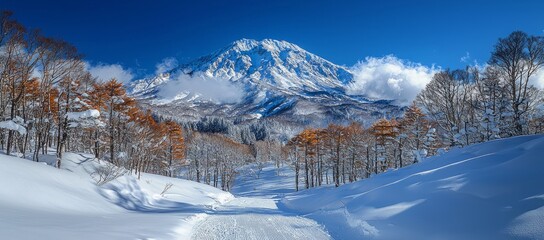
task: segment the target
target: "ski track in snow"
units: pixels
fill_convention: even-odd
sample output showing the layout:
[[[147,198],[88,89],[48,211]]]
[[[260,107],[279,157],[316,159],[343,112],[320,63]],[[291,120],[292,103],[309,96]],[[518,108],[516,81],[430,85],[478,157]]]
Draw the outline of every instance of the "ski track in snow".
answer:
[[[217,208],[215,212],[202,221],[195,225],[191,239],[233,239],[264,240],[268,239],[272,240],[291,239],[332,239],[316,221],[282,212],[277,209],[275,201],[271,199],[249,198],[240,197],[233,200]]]

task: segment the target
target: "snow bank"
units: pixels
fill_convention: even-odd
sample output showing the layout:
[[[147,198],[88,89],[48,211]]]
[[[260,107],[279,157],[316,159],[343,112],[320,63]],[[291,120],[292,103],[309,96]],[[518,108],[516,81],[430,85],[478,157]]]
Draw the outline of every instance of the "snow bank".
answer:
[[[26,134],[26,128],[23,126],[17,123],[12,120],[6,120],[8,121],[4,121],[0,122],[0,128],[7,129],[19,132],[19,134],[23,135]]]
[[[511,239],[515,238],[532,239],[544,239],[544,162],[542,156],[544,145],[544,136],[525,136],[493,141],[451,151],[440,156],[429,158],[425,162],[402,169],[381,174],[372,178],[335,188],[321,188],[290,194],[283,198],[280,204],[283,209],[293,211],[314,219],[325,226],[330,234],[336,239],[355,239],[363,236],[379,239]]]
[[[77,121],[83,119],[93,118],[97,118],[100,117],[100,113],[98,110],[92,109],[90,109],[85,111],[79,112],[68,112],[67,115],[67,119],[73,121]]]
[[[192,227],[195,223],[195,218],[199,218],[215,205],[223,203],[233,198],[230,194],[209,186],[189,181],[142,173],[141,181],[132,175],[125,175],[99,187],[93,177],[98,167],[109,166],[105,161],[99,162],[90,155],[82,154],[64,153],[61,170],[50,166],[55,162],[55,156],[41,156],[40,160],[45,162],[38,163],[15,157],[0,155],[0,239],[7,239],[186,239],[190,237]],[[165,191],[167,184],[172,186]]]

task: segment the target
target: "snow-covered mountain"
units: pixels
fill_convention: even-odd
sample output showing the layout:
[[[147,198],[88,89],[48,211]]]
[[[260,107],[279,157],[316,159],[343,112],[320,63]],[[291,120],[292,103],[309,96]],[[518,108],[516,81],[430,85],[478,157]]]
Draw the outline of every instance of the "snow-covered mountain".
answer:
[[[275,88],[296,94],[302,91],[329,91],[333,89],[340,89],[352,80],[352,74],[345,68],[332,63],[306,51],[298,46],[289,42],[267,39],[260,41],[244,39],[234,42],[230,45],[211,55],[200,58],[193,62],[180,66],[185,73],[202,72],[209,77],[217,77],[229,79],[235,81],[252,81],[257,85],[266,88]]]
[[[160,114],[182,118],[197,118],[210,115],[227,117],[242,120],[264,117],[282,118],[289,121],[302,122],[324,122],[341,119],[350,120],[362,120],[380,117],[385,113],[394,114],[398,109],[387,101],[371,100],[361,96],[347,94],[346,89],[353,80],[353,75],[348,68],[334,64],[289,42],[267,39],[260,41],[248,39],[240,39],[214,53],[183,64],[156,77],[135,81],[131,86],[131,93],[139,99],[143,105],[151,107]],[[234,97],[226,101],[218,97],[224,93]],[[201,87],[195,87],[195,85],[206,85]]]

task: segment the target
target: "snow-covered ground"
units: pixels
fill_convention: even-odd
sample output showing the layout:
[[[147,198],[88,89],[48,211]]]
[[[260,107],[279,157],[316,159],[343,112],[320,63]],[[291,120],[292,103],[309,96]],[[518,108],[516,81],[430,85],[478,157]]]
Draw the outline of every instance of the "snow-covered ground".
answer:
[[[141,181],[130,174],[99,186],[91,175],[97,167],[108,166],[86,155],[66,153],[61,170],[47,165],[4,155],[0,156],[0,239],[330,239],[544,239],[544,140],[544,135],[519,137],[489,142],[451,151],[406,168],[390,171],[365,180],[335,188],[330,186],[295,192],[293,173],[288,167],[281,168],[279,177],[274,166],[268,165],[256,173],[254,166],[241,169],[232,195],[202,184],[143,173]],[[42,156],[43,160],[51,165],[54,161],[54,156]],[[174,185],[164,193],[160,194],[169,183]]]
[[[278,210],[275,200],[269,199],[240,197],[224,205],[218,207],[214,213],[210,215],[203,221],[197,224],[191,239],[197,240],[204,239],[211,239],[262,240],[269,239],[271,240],[310,239],[318,240],[331,238],[315,221]]]
[[[193,182],[142,173],[141,180],[129,175],[124,176],[98,187],[91,175],[99,167],[108,166],[104,161],[100,163],[88,155],[66,153],[60,170],[45,164],[45,162],[54,163],[54,156],[42,156],[44,162],[38,163],[18,158],[0,155],[0,239],[189,239],[193,225],[206,216],[206,212],[210,212],[212,208],[233,198],[230,194],[209,186]],[[160,195],[168,183],[174,184],[165,194]]]
[[[238,170],[240,173],[231,192],[238,198],[216,208],[214,213],[210,214],[202,221],[196,225],[192,239],[250,239],[254,240],[277,239],[330,239],[328,233],[315,221],[278,209],[277,203],[284,194],[295,192],[294,181],[294,172],[285,166],[277,170],[273,164],[266,164],[260,172],[256,165],[248,165]]]
[[[337,239],[359,239],[368,237],[370,239],[544,239],[544,136],[525,136],[493,141],[460,149],[456,149],[442,155],[427,159],[422,163],[398,170],[392,171],[361,181],[336,188],[321,188],[289,194],[280,201],[280,209],[287,210],[309,217],[324,225],[331,236]]]
[[[232,194],[199,183],[149,174],[142,174],[140,181],[133,175],[127,174],[105,184],[97,184],[97,168],[108,168],[109,164],[103,161],[99,162],[90,155],[83,154],[65,153],[62,162],[62,169],[53,168],[55,156],[41,156],[42,162],[38,163],[19,158],[0,155],[0,239],[260,239],[329,239],[330,237],[316,221],[280,211],[276,206],[277,197],[282,187],[286,187],[285,192],[291,192],[295,189],[275,182],[270,185],[261,185],[269,188],[271,196],[256,190],[253,195],[261,198],[240,197],[235,199]],[[269,166],[262,176],[269,180],[274,178],[275,168]],[[291,176],[286,175],[279,179],[287,184]],[[169,184],[173,184],[164,194],[163,191]],[[250,189],[244,194],[249,196]],[[243,175],[250,179],[252,175]]]
[[[271,162],[263,166],[260,172],[256,165],[248,165],[238,170],[239,174],[231,191],[235,196],[248,197],[253,197],[275,199],[279,199],[286,194],[295,192],[295,183],[294,179],[295,173],[289,166],[283,165],[278,169]],[[303,179],[301,175],[300,179],[300,183],[303,183]]]

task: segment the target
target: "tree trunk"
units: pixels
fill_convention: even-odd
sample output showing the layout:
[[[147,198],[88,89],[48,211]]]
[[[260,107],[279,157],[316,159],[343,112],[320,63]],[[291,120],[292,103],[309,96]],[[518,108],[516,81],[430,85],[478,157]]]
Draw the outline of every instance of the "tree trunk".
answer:
[[[304,160],[305,164],[305,188],[308,189],[309,187],[309,173],[308,156],[308,148],[306,145],[305,150]]]

